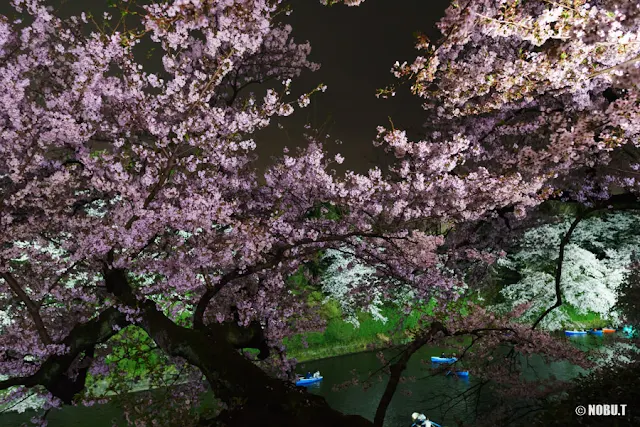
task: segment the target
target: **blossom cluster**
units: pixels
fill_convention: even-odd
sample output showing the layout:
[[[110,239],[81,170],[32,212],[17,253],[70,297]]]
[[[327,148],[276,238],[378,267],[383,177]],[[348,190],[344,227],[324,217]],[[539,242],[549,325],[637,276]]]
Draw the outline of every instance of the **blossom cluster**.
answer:
[[[635,226],[638,219],[634,213],[613,213],[602,217],[595,217],[584,220],[573,232],[570,243],[566,246],[562,265],[561,288],[564,301],[580,314],[596,313],[604,319],[616,322],[618,315],[613,309],[617,299],[616,291],[625,278],[629,266],[640,242]],[[500,266],[518,273],[520,278],[517,282],[508,284],[500,291],[506,302],[500,308],[508,310],[527,301],[531,302],[530,308],[522,315],[521,320],[533,320],[543,311],[555,302],[555,271],[558,255],[560,240],[569,227],[569,220],[558,223],[544,225],[526,232],[513,253],[497,262]],[[552,312],[540,323],[543,328],[554,330],[562,329],[570,320],[567,312],[561,308]]]

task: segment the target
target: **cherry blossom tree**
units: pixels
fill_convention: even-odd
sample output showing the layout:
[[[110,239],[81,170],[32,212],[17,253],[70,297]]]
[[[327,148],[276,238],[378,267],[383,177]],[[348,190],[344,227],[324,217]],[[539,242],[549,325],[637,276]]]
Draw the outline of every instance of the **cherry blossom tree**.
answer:
[[[533,324],[534,328],[550,312],[562,305],[561,282],[564,251],[579,223],[593,214],[609,209],[637,209],[638,133],[638,92],[640,61],[639,27],[640,11],[638,4],[609,1],[454,1],[438,25],[444,37],[435,43],[421,36],[416,47],[424,53],[411,62],[396,63],[392,72],[404,82],[410,82],[413,93],[424,98],[427,120],[424,140],[410,142],[404,132],[394,128],[380,128],[380,141],[401,159],[395,170],[410,194],[402,201],[405,214],[421,210],[451,222],[476,220],[488,211],[509,229],[532,208],[548,198],[580,202],[586,207],[570,225],[560,242],[560,254],[555,272],[556,303],[549,306]],[[466,253],[476,259],[495,260],[495,254],[472,249]],[[379,96],[394,96],[397,87],[380,90]],[[402,363],[398,363],[391,372],[400,375]]]
[[[583,220],[573,233],[571,240],[565,249],[561,280],[563,299],[580,313],[585,314],[589,311],[615,322],[618,317],[613,308],[617,300],[617,290],[624,280],[633,255],[640,245],[634,226],[638,220],[637,215],[620,212],[600,217],[594,217]],[[510,308],[531,301],[532,305],[524,316],[533,322],[555,299],[555,272],[560,242],[571,225],[572,220],[566,220],[558,223],[543,225],[526,232],[512,255],[498,260],[498,265],[514,272],[521,278],[517,281],[503,288],[500,293],[506,300],[504,306]],[[548,315],[540,324],[544,328],[552,330],[560,330],[568,321],[567,313],[561,310],[556,310]]]
[[[422,39],[417,47],[428,53],[411,64],[398,64],[394,73],[412,80],[415,93],[424,97],[430,128],[427,140],[410,142],[402,130],[381,128],[378,142],[400,158],[389,173],[374,168],[365,174],[330,172],[334,159],[327,159],[320,143],[312,139],[296,153],[285,153],[264,172],[256,171],[253,132],[268,125],[272,116],[292,114],[294,107],[307,105],[310,93],[289,100],[292,80],[303,70],[317,67],[305,59],[310,47],[292,41],[289,28],[273,19],[281,9],[280,0],[177,0],[138,7],[131,0],[120,4],[121,21],[106,13],[101,23],[87,14],[62,20],[40,0],[12,0],[18,17],[0,16],[0,130],[0,293],[4,317],[0,338],[0,389],[11,389],[6,400],[18,400],[33,389],[44,394],[47,408],[79,400],[95,403],[85,392],[87,376],[105,375],[113,336],[131,325],[146,333],[154,350],[193,381],[203,377],[225,407],[213,422],[226,426],[263,425],[348,426],[371,425],[367,420],[331,410],[323,399],[295,388],[282,340],[289,335],[318,327],[316,313],[288,287],[286,279],[320,250],[348,248],[350,255],[386,276],[385,286],[407,285],[419,300],[439,299],[442,307],[389,371],[392,375],[373,423],[380,427],[407,358],[425,343],[444,336],[473,334],[480,359],[506,341],[518,355],[539,351],[580,364],[580,354],[538,332],[474,307],[466,317],[446,314],[465,287],[441,265],[444,236],[428,232],[426,225],[477,220],[493,215],[521,216],[546,198],[559,195],[587,202],[608,199],[612,183],[635,191],[633,158],[638,140],[638,5],[616,6],[615,2],[525,2],[474,0],[452,4],[439,26],[445,37],[435,46]],[[133,53],[143,39],[156,43],[163,69],[153,74]],[[237,350],[265,345],[265,370]],[[185,409],[201,389],[178,389],[174,402]],[[326,204],[341,208],[339,219],[309,214]],[[495,365],[486,374],[513,382],[518,374]],[[275,84],[260,95],[246,92],[245,87],[265,80]],[[280,379],[266,372],[280,367]],[[140,25],[124,26],[131,17]],[[471,250],[470,258],[486,256]]]
[[[337,184],[324,169],[327,163],[318,144],[312,144],[296,157],[288,156],[265,174],[266,185],[260,185],[252,166],[254,143],[249,134],[269,123],[270,116],[291,114],[293,107],[271,88],[261,97],[241,92],[245,85],[270,79],[284,80],[282,91],[288,92],[291,77],[316,66],[305,59],[309,48],[291,41],[289,27],[273,24],[278,2],[219,2],[179,1],[142,6],[122,4],[123,15],[135,13],[142,26],[127,29],[105,14],[108,25],[86,25],[95,18],[84,15],[63,21],[40,1],[13,1],[20,18],[1,17],[2,97],[2,139],[0,159],[1,283],[4,321],[2,329],[2,373],[10,377],[0,383],[0,388],[14,387],[8,399],[17,400],[36,385],[46,390],[47,406],[70,403],[83,388],[89,368],[94,376],[106,371],[104,343],[129,324],[140,326],[177,367],[187,362],[196,376],[205,376],[217,397],[231,405],[226,420],[243,426],[239,408],[256,406],[256,416],[264,416],[270,395],[285,405],[271,417],[317,418],[316,423],[343,425],[349,418],[327,410],[322,400],[301,392],[289,383],[273,379],[236,351],[228,339],[224,319],[249,327],[256,318],[265,325],[266,342],[277,348],[285,332],[296,329],[292,314],[305,313],[305,305],[290,296],[283,281],[312,249],[357,235],[347,227],[353,218],[336,225],[302,218],[318,200],[339,198],[349,183]],[[142,38],[149,38],[161,51],[162,73],[148,73],[132,52]],[[191,329],[179,325],[175,318],[175,304],[192,310]],[[286,405],[310,407],[298,415]],[[354,195],[365,190],[355,186]]]
[[[347,320],[356,326],[360,325],[356,314],[358,309],[370,313],[374,319],[386,322],[387,318],[380,312],[384,302],[392,303],[399,307],[409,304],[413,298],[413,293],[410,287],[404,282],[381,275],[379,269],[385,266],[370,266],[361,262],[346,248],[328,249],[322,258],[330,262],[323,275],[321,291],[329,298],[339,302],[341,308]],[[388,290],[393,289],[392,295]]]

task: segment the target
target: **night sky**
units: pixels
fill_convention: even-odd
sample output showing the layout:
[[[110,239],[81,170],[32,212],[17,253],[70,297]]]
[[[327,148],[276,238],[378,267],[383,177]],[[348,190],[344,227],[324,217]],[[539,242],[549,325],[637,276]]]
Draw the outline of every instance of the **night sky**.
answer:
[[[341,6],[325,7],[317,0],[299,0],[293,2],[294,12],[286,19],[293,27],[293,38],[298,41],[310,40],[312,48],[310,60],[323,64],[318,72],[306,72],[292,84],[292,94],[313,89],[320,81],[328,86],[327,92],[314,94],[311,105],[304,109],[299,109],[290,117],[276,119],[284,125],[284,131],[274,125],[257,135],[259,151],[263,158],[281,152],[283,146],[293,147],[301,144],[304,123],[320,126],[327,121],[331,137],[326,147],[332,153],[340,152],[347,158],[342,166],[359,171],[386,163],[383,149],[372,145],[378,125],[388,126],[390,116],[396,128],[403,128],[413,132],[420,131],[424,120],[420,99],[410,94],[409,85],[402,86],[396,96],[387,100],[375,98],[376,90],[398,81],[389,71],[395,61],[412,61],[416,56],[414,32],[421,31],[434,41],[440,37],[435,25],[440,18],[449,2],[445,0],[368,0],[358,7]],[[340,146],[333,143],[336,138],[343,142]]]
[[[294,148],[305,143],[302,136],[305,124],[309,123],[316,128],[324,125],[322,133],[331,135],[324,147],[332,154],[340,152],[347,158],[339,170],[350,169],[362,172],[374,166],[384,167],[389,157],[382,148],[371,145],[378,125],[388,126],[390,116],[396,128],[405,129],[411,136],[420,131],[424,121],[420,99],[410,94],[409,85],[402,86],[394,98],[380,99],[375,97],[376,90],[398,81],[389,71],[395,61],[412,61],[416,56],[414,32],[421,31],[434,41],[440,37],[434,24],[439,20],[448,4],[448,0],[368,0],[358,7],[339,5],[328,7],[321,5],[319,0],[292,0],[294,12],[283,20],[293,26],[293,38],[299,42],[310,41],[312,48],[310,60],[323,66],[316,72],[306,72],[292,83],[292,99],[324,82],[328,87],[327,92],[314,94],[308,107],[297,110],[291,117],[274,119],[272,125],[254,136],[257,142],[260,168],[270,163],[270,156],[282,154],[282,147]],[[55,5],[60,16],[66,16],[90,10],[98,17],[107,9],[107,0],[57,0],[47,2]],[[0,0],[0,15],[12,11],[7,0]],[[264,92],[263,88],[255,86],[250,89],[260,98]],[[342,140],[341,146],[333,143],[337,139]],[[278,129],[277,122],[285,129]]]

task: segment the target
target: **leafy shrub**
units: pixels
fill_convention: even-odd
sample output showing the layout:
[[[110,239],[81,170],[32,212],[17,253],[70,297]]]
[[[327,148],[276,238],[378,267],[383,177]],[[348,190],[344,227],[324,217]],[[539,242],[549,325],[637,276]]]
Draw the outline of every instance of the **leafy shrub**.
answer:
[[[356,329],[353,324],[343,321],[340,319],[333,319],[328,322],[327,327],[325,331],[325,337],[327,342],[343,343],[351,341],[356,335]]]

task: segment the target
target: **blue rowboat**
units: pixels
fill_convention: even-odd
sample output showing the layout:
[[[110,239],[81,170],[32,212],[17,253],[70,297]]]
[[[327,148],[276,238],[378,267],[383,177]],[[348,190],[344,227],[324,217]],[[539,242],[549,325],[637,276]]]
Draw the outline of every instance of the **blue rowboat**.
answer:
[[[565,335],[570,336],[580,336],[585,335],[588,333],[585,331],[579,331],[573,330],[571,331],[565,331]]]
[[[453,372],[451,371],[447,371],[447,376],[451,374],[455,374],[460,377],[468,377],[469,375],[469,371],[457,371]]]
[[[601,330],[589,330],[588,333],[594,335],[601,336],[603,335],[603,331]]]
[[[324,377],[320,376],[319,377],[311,378],[299,378],[296,382],[296,386],[305,386],[322,381]]]
[[[454,357],[449,358],[435,357],[434,357],[432,355],[431,360],[434,363],[453,363],[458,360]]]

